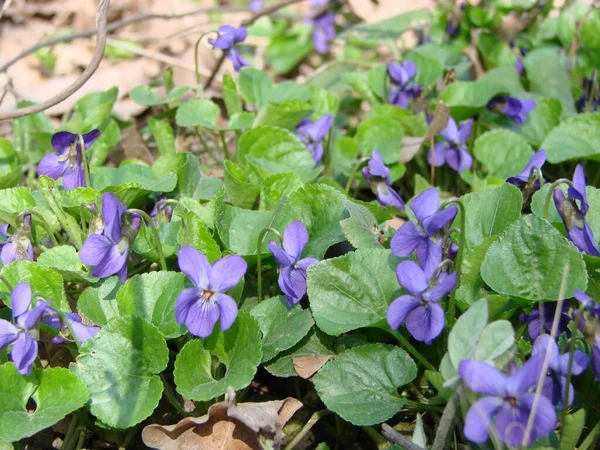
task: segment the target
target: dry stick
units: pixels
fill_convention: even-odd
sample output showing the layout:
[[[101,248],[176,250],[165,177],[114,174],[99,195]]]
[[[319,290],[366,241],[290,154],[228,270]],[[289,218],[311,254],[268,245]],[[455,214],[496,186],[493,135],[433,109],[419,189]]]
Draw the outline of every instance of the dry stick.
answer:
[[[528,419],[521,446],[526,446],[530,438],[540,398],[548,369],[551,347],[547,346],[542,366],[540,373],[540,377],[537,384],[531,410]],[[557,334],[566,288],[566,282],[570,267],[568,263],[564,268],[559,291],[559,295],[553,320],[550,336],[554,340]]]
[[[287,6],[303,1],[305,0],[284,0],[280,2],[267,8],[262,9],[250,17],[242,21],[241,26],[246,27],[252,25],[256,21],[262,17],[277,11]],[[210,76],[203,87],[205,91],[210,87],[226,58],[226,54],[224,52],[217,62]]]
[[[112,22],[106,26],[106,31],[110,32],[128,25],[142,21],[156,19],[167,20],[178,19],[194,15],[218,12],[231,12],[246,11],[246,8],[235,8],[213,7],[195,9],[186,13],[172,14],[141,14],[130,18]],[[39,43],[25,50],[8,61],[4,65],[0,66],[0,73],[5,71],[19,60],[29,55],[42,48],[62,43],[66,43],[79,38],[87,38],[95,35],[99,30],[93,29],[56,37]]]
[[[2,7],[2,8],[0,11],[0,19],[1,19],[6,11],[10,6],[13,1],[14,0],[6,0]]]
[[[414,443],[405,437],[390,426],[386,422],[382,426],[382,433],[385,438],[389,441],[393,443],[401,446],[408,450],[424,450],[422,447]]]
[[[450,399],[447,404],[442,415],[433,443],[432,450],[443,450],[449,433],[452,429],[454,425],[454,419],[456,414],[458,401],[459,401],[463,391],[462,387],[459,387]]]
[[[107,16],[110,0],[100,0],[97,15],[97,27],[98,31],[97,35],[95,51],[89,64],[76,81],[67,88],[44,102],[4,113],[0,113],[0,121],[10,119],[21,117],[43,111],[63,101],[74,93],[84,85],[94,73],[103,59],[107,36]]]

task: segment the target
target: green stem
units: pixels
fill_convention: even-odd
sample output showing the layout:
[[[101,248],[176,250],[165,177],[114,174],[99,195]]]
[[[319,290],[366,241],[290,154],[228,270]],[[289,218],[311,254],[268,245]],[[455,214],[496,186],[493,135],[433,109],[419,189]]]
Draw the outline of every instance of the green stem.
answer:
[[[17,223],[20,223],[25,215],[29,214],[37,218],[41,223],[51,240],[54,246],[58,246],[59,244],[44,217],[39,213],[35,211],[31,210],[27,210],[22,212],[17,215]]]
[[[561,184],[566,184],[572,187],[572,183],[569,179],[562,178],[553,182],[551,185],[547,195],[544,207],[544,213],[543,217],[546,221],[548,218],[549,209],[550,201],[551,201],[554,190]]]
[[[79,420],[78,416],[74,415],[73,415],[70,422],[61,447],[68,450],[70,447],[71,442],[74,438],[75,431],[77,430],[77,427]]]
[[[407,399],[405,401],[405,405],[406,407],[415,409],[431,411],[441,411],[445,408],[439,407],[441,406],[430,405],[425,403],[421,403],[413,400]]]
[[[79,437],[76,446],[75,450],[79,450],[83,449],[85,443],[86,437],[86,429],[81,427],[79,429]]]
[[[293,450],[295,447],[310,430],[321,418],[331,413],[328,409],[325,409],[314,412],[313,414],[305,425],[294,437],[286,446],[284,450]]]
[[[0,275],[0,281],[1,281],[5,284],[8,289],[9,292],[12,292],[13,288],[12,285],[4,276]]]
[[[166,379],[166,377],[161,372],[160,377],[165,388],[164,391],[165,396],[171,405],[184,417],[188,416],[188,414],[180,403],[178,399],[171,386]]]
[[[464,205],[461,200],[457,199],[446,202],[442,207],[443,208],[449,205],[454,204],[459,207],[461,216],[460,219],[460,232],[458,253],[456,257],[455,270],[460,276],[461,272],[464,253],[466,249],[466,210]],[[456,304],[455,297],[456,289],[451,294],[449,300],[447,314],[448,324],[448,328],[450,328],[454,325],[456,318]]]
[[[141,210],[137,209],[129,209],[125,211],[125,214],[137,214],[141,216],[144,220],[147,227],[151,229],[151,233],[155,242],[156,248],[158,254],[161,267],[161,270],[167,271],[167,267],[165,258],[162,246],[158,232],[152,220],[149,215],[145,212]]]
[[[278,238],[281,246],[283,241],[282,237],[279,231],[272,227],[264,227],[259,234],[257,242],[257,300],[260,304],[263,298],[262,281],[262,242],[267,232],[271,232],[275,234]]]
[[[81,148],[82,162],[84,173],[85,186],[89,188],[91,188],[90,176],[85,146],[83,135],[79,134],[78,136],[79,142],[79,144]]]
[[[371,426],[363,426],[362,428],[364,432],[368,435],[375,444],[378,449],[383,449],[389,447],[389,442],[379,433]]]
[[[63,311],[57,308],[55,308],[55,310],[60,319],[62,324],[66,326],[78,349],[79,351],[81,348],[81,343],[74,331],[74,330],[70,322]]]
[[[226,160],[231,160],[231,158],[225,137],[225,131],[223,130],[219,130],[219,132],[224,154]]]
[[[200,85],[199,61],[198,52],[199,46],[202,39],[207,35],[213,32],[217,34],[218,38],[219,34],[216,30],[212,30],[201,34],[200,36],[195,43],[194,48],[194,59],[195,75],[196,85]]]
[[[330,147],[333,133],[333,125],[328,133],[326,143],[325,145],[323,158],[324,168],[323,172],[325,176],[331,176],[331,166],[332,160]]]
[[[352,182],[356,175],[356,174],[361,167],[365,162],[369,161],[370,158],[366,157],[363,157],[356,163],[352,170],[346,185],[345,188],[345,192],[348,196],[352,185]]]
[[[399,331],[391,329],[387,329],[409,353],[416,359],[424,365],[428,369],[437,372],[437,369],[416,349]]]
[[[209,154],[213,160],[219,164],[222,164],[222,162],[212,151],[208,145],[206,141],[202,135],[197,129],[198,128],[194,127],[193,130],[196,136],[200,141],[203,147],[205,152]]]
[[[596,440],[597,436],[600,432],[600,421],[598,421],[594,427],[590,431],[586,438],[578,448],[578,450],[588,450],[588,448],[592,448],[592,446]]]

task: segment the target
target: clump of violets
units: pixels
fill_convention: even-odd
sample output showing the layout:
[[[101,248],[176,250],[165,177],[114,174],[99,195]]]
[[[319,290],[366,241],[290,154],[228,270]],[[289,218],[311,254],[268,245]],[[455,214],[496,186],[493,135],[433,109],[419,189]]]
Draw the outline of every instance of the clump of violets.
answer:
[[[491,433],[497,436],[504,444],[519,448],[524,439],[529,417],[532,413],[535,395],[532,391],[537,384],[542,366],[542,360],[534,357],[508,375],[501,372],[494,367],[482,361],[470,360],[461,361],[458,368],[459,375],[470,390],[484,396],[472,404],[467,413],[464,426],[465,437],[472,442],[483,444],[488,440]],[[531,445],[536,439],[547,435],[556,427],[557,415],[550,400],[543,395],[535,400],[537,405],[531,431],[525,446]]]
[[[314,122],[311,119],[307,118],[298,123],[296,130],[298,138],[306,145],[316,164],[320,163],[322,159],[324,150],[323,147],[323,141],[329,132],[333,123],[334,118],[331,114],[326,114]]]
[[[542,360],[547,357],[548,359],[548,373],[545,375],[542,393],[547,398],[559,409],[563,410],[567,387],[568,389],[568,402],[567,406],[571,406],[574,400],[574,388],[572,384],[567,382],[570,363],[570,354],[566,353],[561,355],[557,343],[547,334],[543,334],[535,340],[532,352],[532,357]],[[583,352],[576,350],[573,354],[573,360],[571,366],[571,375],[579,375],[585,370],[589,363],[589,356]]]
[[[186,326],[192,335],[203,338],[208,337],[212,332],[217,320],[220,320],[220,331],[227,331],[234,323],[238,313],[238,308],[235,300],[225,293],[237,285],[244,275],[247,269],[247,264],[242,257],[235,255],[227,256],[211,265],[205,255],[192,247],[185,246],[180,249],[178,256],[178,264],[180,269],[191,281],[194,287],[184,289],[178,296],[175,306],[175,315],[177,323]]]
[[[531,99],[521,99],[509,96],[495,96],[490,101],[487,106],[490,111],[505,115],[509,117],[517,123],[521,124],[525,123],[528,115],[536,106],[536,101]]]
[[[335,39],[336,33],[335,29],[336,17],[335,13],[329,9],[325,9],[317,14],[308,18],[308,22],[313,25],[312,38],[313,44],[316,51],[321,54],[325,54],[329,52],[330,43]],[[329,4],[331,0],[311,0],[311,8],[322,8]]]
[[[33,363],[37,357],[38,351],[38,344],[36,339],[37,333],[37,326],[43,315],[49,302],[38,302],[32,309],[32,293],[29,283],[18,283],[11,293],[12,322],[0,318],[0,349],[12,345],[10,352],[10,357],[20,374],[25,375],[30,375],[33,367]]]
[[[400,285],[410,295],[403,295],[394,300],[387,309],[387,321],[392,329],[397,329],[404,322],[407,329],[415,340],[429,344],[441,333],[445,326],[445,318],[444,311],[439,301],[456,287],[458,273],[454,272],[440,277],[439,265],[429,264],[422,268],[414,262],[406,259],[397,266],[396,275]],[[437,257],[437,261],[441,262],[441,257]]]
[[[64,188],[68,190],[86,186],[81,145],[79,135],[64,131],[53,134],[51,144],[56,153],[51,153],[42,158],[38,166],[38,174],[57,180],[61,177]],[[99,130],[95,129],[82,135],[84,143],[85,151],[89,148],[100,134]]]
[[[283,236],[282,248],[278,247],[275,241],[270,241],[268,246],[276,261],[279,267],[279,272],[278,285],[285,296],[288,308],[300,302],[306,293],[307,287],[306,281],[307,275],[306,270],[311,266],[319,262],[316,258],[301,258],[309,239],[308,232],[304,224],[299,221],[294,221],[289,224],[284,231]]]
[[[410,206],[416,217],[417,224],[410,221],[404,223],[391,240],[390,247],[393,253],[400,257],[408,257],[416,250],[417,258],[424,267],[433,247],[441,246],[445,229],[452,223],[458,211],[455,205],[441,209],[439,194],[435,188],[428,188],[411,200]]]
[[[575,290],[574,295],[575,299],[581,303],[584,313],[576,318],[578,327],[585,335],[591,347],[592,369],[596,383],[600,380],[600,304],[594,302],[590,296],[579,290]]]
[[[31,214],[24,214],[21,226],[17,228],[11,236],[8,236],[8,224],[0,225],[0,235],[6,241],[1,243],[0,244],[0,258],[4,266],[15,260],[33,260],[34,258],[33,247],[30,239],[31,223]]]
[[[95,266],[91,274],[96,277],[105,278],[117,274],[123,284],[127,279],[128,269],[127,265],[129,250],[141,225],[141,217],[135,214],[130,215],[130,223],[123,223],[126,208],[113,193],[105,192],[102,197],[102,215],[104,228],[101,234],[91,234],[86,240],[80,250],[79,255],[81,261],[86,265]]]
[[[387,64],[387,72],[390,78],[392,87],[389,96],[389,103],[404,109],[408,108],[410,100],[418,97],[421,93],[421,86],[412,82],[417,73],[417,65],[412,61],[408,60],[400,64],[391,62]]]
[[[387,207],[395,207],[400,210],[405,210],[405,204],[400,196],[391,186],[390,170],[384,163],[380,154],[378,151],[373,151],[372,156],[368,163],[368,167],[364,167],[362,171],[363,177],[370,183],[372,191],[377,197],[380,204]]]
[[[471,134],[473,121],[472,119],[463,122],[459,128],[454,120],[450,117],[446,126],[440,133],[440,134],[446,141],[436,143],[433,149],[430,149],[428,155],[428,162],[437,167],[446,164],[460,174],[465,170],[471,169],[473,159],[467,150],[465,145],[467,140]]]
[[[217,30],[220,34],[217,39],[209,39],[209,41],[212,45],[213,49],[221,49],[232,63],[235,71],[238,72],[244,67],[249,65],[248,61],[242,56],[236,46],[247,38],[248,32],[246,28],[242,26],[237,28],[231,25],[224,25]]]
[[[568,198],[560,189],[555,189],[553,193],[554,203],[565,226],[568,239],[581,251],[593,256],[600,256],[600,252],[598,248],[591,229],[585,218],[589,205],[587,201],[585,174],[581,165],[577,165],[573,177],[573,181],[567,192]]]
[[[530,314],[521,313],[519,320],[522,323],[528,323],[528,333],[531,339],[537,339],[544,329],[549,332],[551,331],[557,304],[553,304],[545,303],[542,310],[543,314],[541,318],[540,310],[538,306],[533,307]],[[569,306],[565,302],[560,313],[558,327],[557,331],[559,335],[563,332],[566,332],[569,337],[571,331],[567,328],[571,320],[571,316],[568,314]]]

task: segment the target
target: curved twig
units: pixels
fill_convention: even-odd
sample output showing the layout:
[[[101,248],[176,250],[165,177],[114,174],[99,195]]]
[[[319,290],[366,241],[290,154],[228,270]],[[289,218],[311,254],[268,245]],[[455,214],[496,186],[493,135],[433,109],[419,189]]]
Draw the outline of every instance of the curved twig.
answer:
[[[65,100],[82,87],[91,77],[97,69],[103,59],[107,37],[107,16],[110,0],[100,0],[97,15],[97,30],[96,47],[90,63],[77,79],[69,87],[43,102],[8,112],[0,113],[0,121],[4,120],[17,118],[43,111]]]
[[[408,450],[425,450],[420,446],[412,442],[386,423],[382,424],[382,433],[385,438],[389,441],[405,448]]]

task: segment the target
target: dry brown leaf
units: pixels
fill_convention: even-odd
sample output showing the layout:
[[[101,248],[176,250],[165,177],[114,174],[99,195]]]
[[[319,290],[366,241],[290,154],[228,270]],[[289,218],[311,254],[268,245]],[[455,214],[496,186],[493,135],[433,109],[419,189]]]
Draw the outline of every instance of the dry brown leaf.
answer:
[[[334,357],[334,355],[312,355],[308,356],[300,356],[292,358],[294,368],[300,377],[307,379],[316,373],[328,361]]]
[[[133,126],[126,128],[121,131],[121,144],[123,148],[124,155],[124,159],[138,159],[150,165],[153,165],[154,159],[150,151],[146,145],[142,136],[137,127]]]
[[[219,448],[231,450],[264,450],[260,440],[266,438],[273,441],[273,448],[278,449],[284,435],[282,429],[285,424],[302,405],[299,400],[289,397],[283,400],[255,403],[241,403],[236,405],[234,400],[235,394],[231,387],[228,396],[228,400],[214,404],[209,409],[207,414],[199,418],[188,417],[183,419],[174,425],[162,425],[154,424],[146,426],[142,433],[142,440],[149,447],[161,450],[210,450]]]
[[[424,137],[416,137],[406,136],[403,138],[402,147],[399,156],[399,162],[403,164],[413,159],[413,158],[419,150],[424,140]]]

